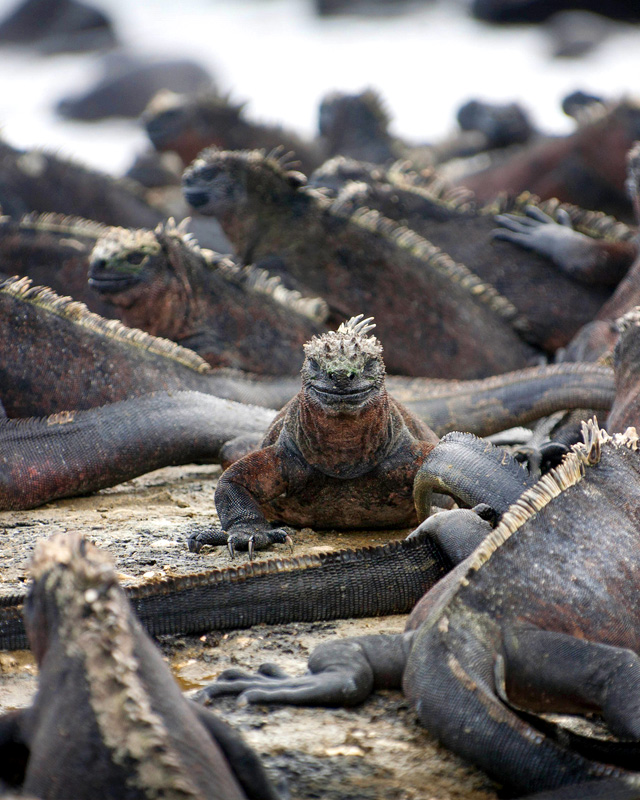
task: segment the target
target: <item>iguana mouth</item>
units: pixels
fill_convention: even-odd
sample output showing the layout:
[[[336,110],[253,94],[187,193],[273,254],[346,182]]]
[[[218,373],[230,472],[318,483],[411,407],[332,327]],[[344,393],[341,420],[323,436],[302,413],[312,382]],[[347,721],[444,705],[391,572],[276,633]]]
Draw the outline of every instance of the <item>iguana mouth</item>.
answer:
[[[209,199],[209,193],[205,191],[191,190],[185,187],[184,192],[185,198],[190,205],[196,208],[206,205]]]
[[[335,390],[322,388],[316,385],[311,385],[308,387],[322,397],[335,401],[345,402],[354,404],[364,399],[374,392],[376,387],[371,385],[363,388],[348,390]]]
[[[89,276],[88,281],[89,286],[97,291],[106,294],[119,292],[132,286],[140,282],[140,277],[132,275],[121,276],[111,275],[105,275],[99,277]]]

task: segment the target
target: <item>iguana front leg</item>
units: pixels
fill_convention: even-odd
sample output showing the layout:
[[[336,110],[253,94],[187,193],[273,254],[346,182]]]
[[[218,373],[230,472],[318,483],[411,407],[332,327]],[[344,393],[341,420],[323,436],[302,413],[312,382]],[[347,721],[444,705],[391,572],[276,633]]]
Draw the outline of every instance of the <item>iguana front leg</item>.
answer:
[[[586,283],[596,283],[615,285],[622,279],[633,262],[636,251],[635,245],[622,242],[610,242],[594,239],[573,229],[569,214],[562,208],[558,210],[555,219],[531,204],[525,208],[525,215],[511,214],[496,215],[495,220],[502,227],[493,231],[493,238],[505,240],[548,258],[569,276]]]
[[[256,675],[233,669],[224,671],[216,682],[200,691],[195,698],[199,702],[207,702],[216,697],[230,694],[239,695],[240,701],[248,703],[273,702],[291,705],[340,707],[357,705],[362,702],[377,688],[400,688],[403,674],[413,635],[409,633],[357,637],[325,643],[313,650],[308,662],[308,673],[298,677],[289,676],[274,664],[262,664]]]
[[[274,543],[283,543],[291,540],[287,531],[281,528],[272,529],[261,508],[261,504],[270,501],[287,491],[289,485],[285,473],[283,461],[276,447],[272,445],[252,453],[235,462],[222,475],[215,491],[215,503],[222,527],[226,533],[226,544],[233,556],[236,549],[248,550],[250,558],[254,549],[263,549]],[[224,543],[225,537],[218,531],[207,530],[194,533],[189,537],[189,549],[197,553],[204,544],[220,545]]]

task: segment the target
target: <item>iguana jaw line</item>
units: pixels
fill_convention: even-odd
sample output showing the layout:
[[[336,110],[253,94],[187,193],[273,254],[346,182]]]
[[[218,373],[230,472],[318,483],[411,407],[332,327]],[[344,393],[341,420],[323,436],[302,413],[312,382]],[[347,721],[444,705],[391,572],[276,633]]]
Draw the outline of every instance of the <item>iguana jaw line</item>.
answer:
[[[112,274],[98,277],[90,275],[88,282],[92,289],[105,294],[117,293],[136,285],[141,282],[141,275],[135,275],[117,276]]]
[[[347,405],[351,407],[363,405],[366,400],[379,388],[375,385],[370,385],[363,388],[342,391],[329,388],[326,389],[314,384],[311,384],[305,388],[319,399],[323,405],[329,405],[333,408],[340,406]]]

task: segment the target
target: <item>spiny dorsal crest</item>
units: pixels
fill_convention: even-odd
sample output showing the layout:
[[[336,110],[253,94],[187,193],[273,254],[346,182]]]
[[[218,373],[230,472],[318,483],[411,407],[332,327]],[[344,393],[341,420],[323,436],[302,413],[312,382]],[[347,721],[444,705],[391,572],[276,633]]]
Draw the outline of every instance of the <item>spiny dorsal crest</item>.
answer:
[[[347,372],[357,374],[361,373],[367,363],[372,359],[381,359],[383,350],[382,346],[376,337],[367,335],[375,326],[372,316],[365,319],[362,313],[341,324],[336,332],[330,332],[314,337],[304,345],[304,351],[307,358],[317,361],[321,369],[327,372]]]
[[[616,327],[621,335],[631,328],[640,326],[640,306],[637,306],[632,309],[616,320]]]
[[[640,193],[640,141],[636,141],[627,154],[627,169],[628,175],[626,183],[627,191],[631,198]]]
[[[47,589],[53,589],[56,585],[62,596],[57,599],[67,601],[71,597],[84,595],[88,592],[87,602],[91,602],[97,588],[116,581],[111,558],[105,552],[101,551],[79,534],[72,534],[58,534],[47,540],[43,540],[37,543],[31,565],[31,573],[34,580],[39,580],[46,576]]]

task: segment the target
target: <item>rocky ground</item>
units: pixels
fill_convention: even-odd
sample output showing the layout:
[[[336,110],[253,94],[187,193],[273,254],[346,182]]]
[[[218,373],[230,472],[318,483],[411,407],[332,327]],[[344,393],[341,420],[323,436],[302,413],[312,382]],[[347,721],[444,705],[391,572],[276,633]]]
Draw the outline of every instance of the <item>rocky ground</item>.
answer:
[[[354,710],[314,709],[269,706],[239,707],[231,697],[216,702],[219,712],[237,728],[261,756],[276,781],[287,783],[292,798],[335,800],[460,800],[490,800],[496,796],[488,779],[437,744],[417,723],[414,714],[399,692],[381,692]],[[214,552],[208,549],[197,555],[187,552],[186,541],[190,526],[212,519],[214,489],[219,467],[194,465],[162,469],[95,495],[57,502],[32,511],[0,513],[0,594],[23,592],[28,579],[28,563],[36,541],[55,532],[80,530],[112,553],[124,585],[151,579],[157,573],[182,574],[232,563],[225,550]],[[229,666],[255,670],[263,661],[274,661],[291,672],[302,672],[308,655],[317,644],[329,638],[372,633],[392,633],[402,630],[404,618],[398,617],[255,627],[249,630],[184,637],[164,637],[159,643],[182,689],[189,693],[208,683]],[[36,689],[37,671],[29,652],[0,653],[0,712],[28,704]],[[305,529],[295,537],[295,553],[380,543],[389,539],[388,534],[320,534]]]

